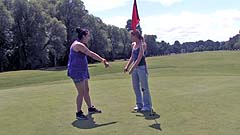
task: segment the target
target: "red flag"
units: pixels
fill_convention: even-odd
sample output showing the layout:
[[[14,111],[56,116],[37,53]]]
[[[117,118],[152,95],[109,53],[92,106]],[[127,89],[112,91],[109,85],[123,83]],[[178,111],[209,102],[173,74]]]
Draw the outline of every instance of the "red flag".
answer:
[[[136,0],[134,0],[133,8],[132,15],[132,30],[135,31],[136,31],[136,28],[139,23],[140,19],[139,18],[137,6]]]

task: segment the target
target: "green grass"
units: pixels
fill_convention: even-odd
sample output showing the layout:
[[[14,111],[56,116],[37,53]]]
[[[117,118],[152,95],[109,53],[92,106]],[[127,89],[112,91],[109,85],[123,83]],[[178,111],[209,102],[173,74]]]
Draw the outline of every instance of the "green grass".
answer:
[[[93,119],[86,121],[75,121],[75,102],[76,90],[71,80],[66,75],[66,70],[58,71],[47,71],[41,70],[21,71],[0,73],[0,135],[73,135],[77,134],[86,135],[96,134],[101,135],[125,135],[129,134],[138,135],[145,135],[147,134],[158,135],[238,135],[240,131],[240,99],[239,101],[240,93],[240,60],[239,62],[240,51],[219,51],[217,52],[209,52],[185,54],[147,58],[149,70],[149,81],[152,97],[154,109],[157,114],[155,117],[149,117],[139,113],[131,113],[130,111],[134,104],[134,94],[132,89],[130,76],[122,73],[122,69],[127,61],[122,61],[112,62],[112,68],[107,70],[100,64],[94,64],[90,65],[90,71],[91,75],[90,86],[92,99],[94,104],[102,109],[104,113],[92,115]],[[83,108],[86,113],[86,105],[84,104]]]

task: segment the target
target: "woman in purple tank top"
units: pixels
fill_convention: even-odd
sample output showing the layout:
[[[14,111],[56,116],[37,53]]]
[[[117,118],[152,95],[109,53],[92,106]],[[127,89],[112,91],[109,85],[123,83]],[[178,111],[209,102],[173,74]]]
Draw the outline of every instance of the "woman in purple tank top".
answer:
[[[87,118],[84,114],[82,110],[82,107],[83,97],[88,107],[88,113],[90,114],[97,113],[101,113],[101,110],[96,109],[93,105],[92,106],[91,99],[89,93],[89,88],[88,79],[90,79],[88,68],[88,64],[87,57],[88,56],[103,63],[107,69],[108,66],[109,68],[109,64],[106,59],[103,58],[94,52],[88,49],[86,45],[90,39],[90,35],[88,30],[79,28],[75,28],[78,35],[78,39],[73,42],[70,48],[70,51],[68,63],[68,68],[67,72],[68,76],[72,79],[76,87],[78,94],[76,99],[77,109],[76,115],[76,119],[81,120],[86,120]]]

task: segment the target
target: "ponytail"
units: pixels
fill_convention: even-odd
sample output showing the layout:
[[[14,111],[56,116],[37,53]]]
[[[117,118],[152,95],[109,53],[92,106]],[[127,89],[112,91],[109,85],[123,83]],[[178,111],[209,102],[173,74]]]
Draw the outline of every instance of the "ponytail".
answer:
[[[85,36],[89,33],[87,29],[82,29],[84,28],[77,27],[76,30],[77,35],[78,33],[78,38],[80,41],[83,37],[84,36]]]

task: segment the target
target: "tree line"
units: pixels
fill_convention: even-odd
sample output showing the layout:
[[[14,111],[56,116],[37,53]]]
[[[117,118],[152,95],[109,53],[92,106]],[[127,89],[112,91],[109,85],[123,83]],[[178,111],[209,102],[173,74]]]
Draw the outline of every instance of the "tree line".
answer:
[[[91,34],[91,39],[88,45],[90,49],[96,52],[109,60],[126,59],[130,56],[131,50],[131,44],[129,32],[131,20],[126,20],[126,28],[119,28],[115,26],[105,24],[100,18],[88,13],[88,12],[84,5],[83,1],[79,0],[0,0],[0,72],[5,71],[31,69],[36,69],[46,67],[63,66],[67,65],[69,50],[71,44],[76,38],[75,28],[80,27],[87,28]],[[240,49],[240,36],[238,34],[226,42],[214,42],[210,40],[193,42],[181,43],[177,41],[172,45],[164,41],[158,42],[156,35],[143,35],[148,46],[147,49],[147,56],[168,55],[170,54],[185,53],[200,51],[227,50]],[[95,61],[89,58],[89,62],[95,62]]]

